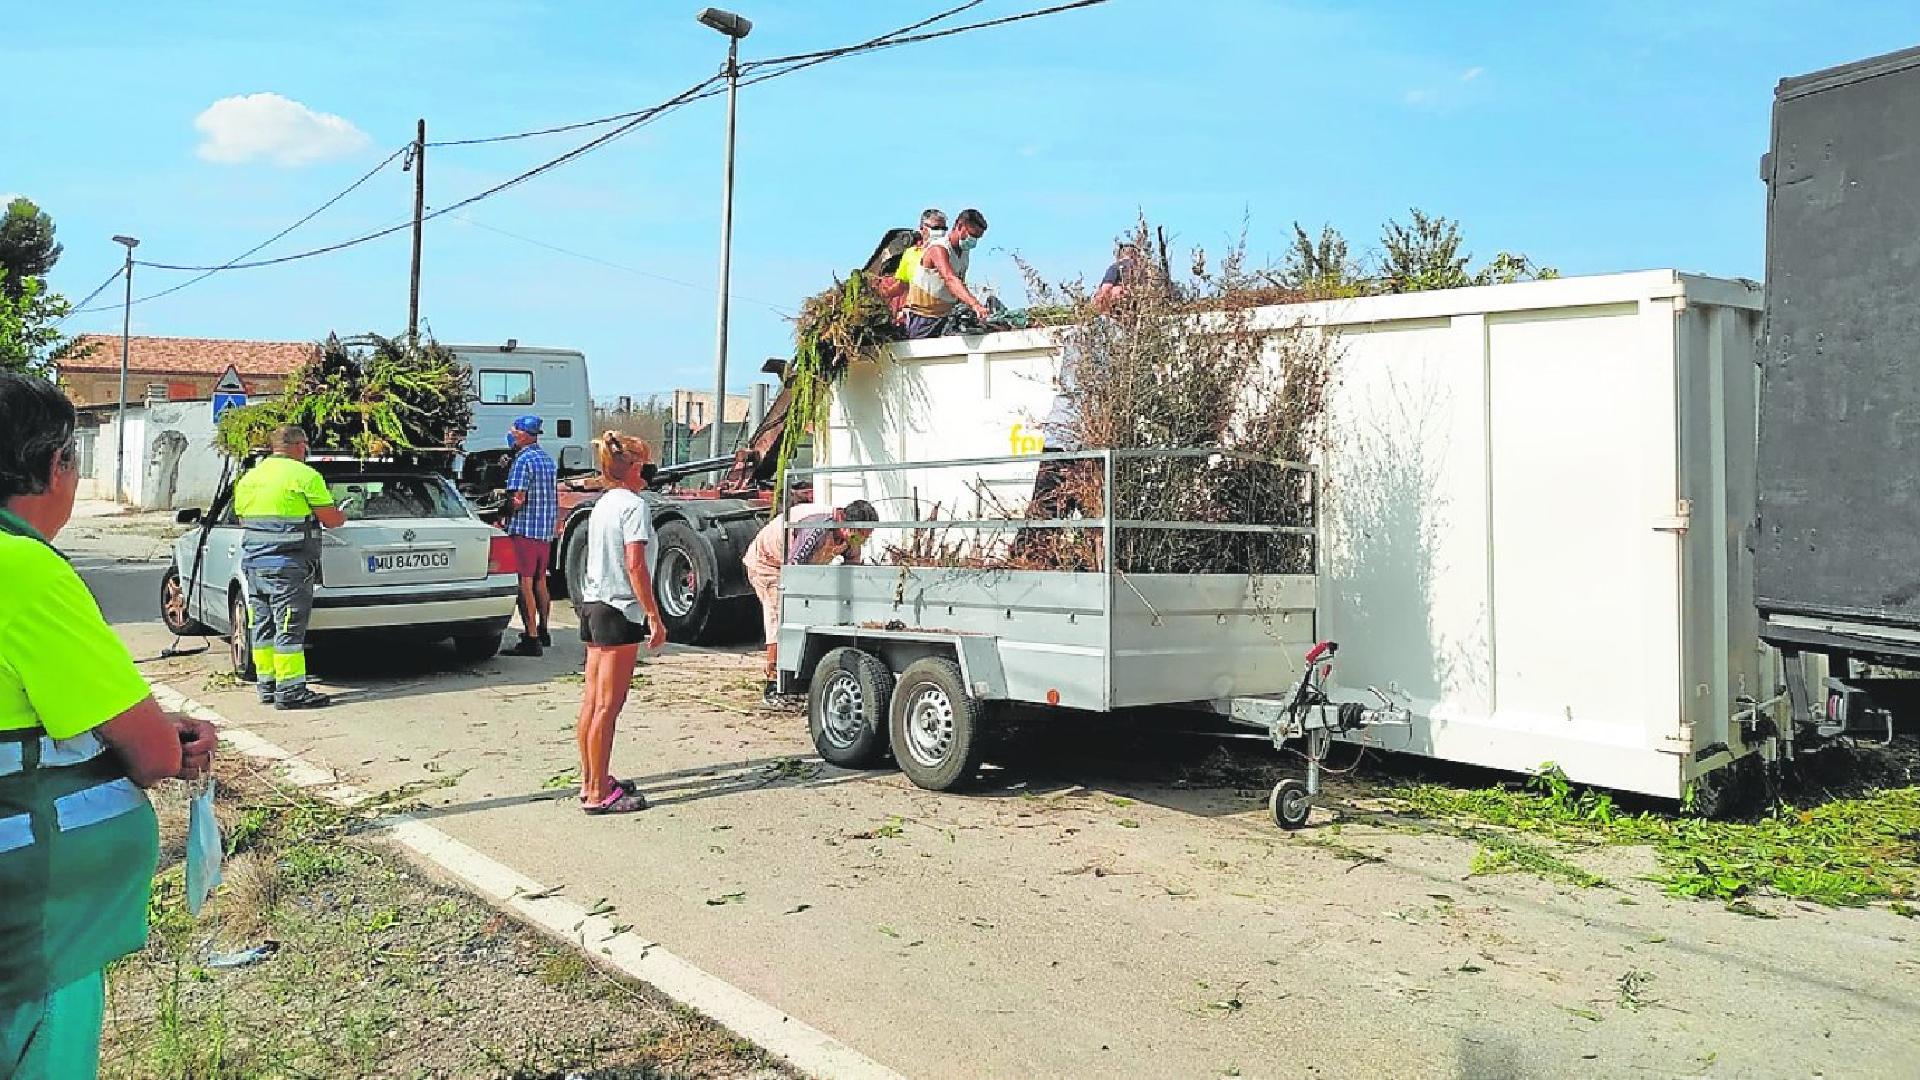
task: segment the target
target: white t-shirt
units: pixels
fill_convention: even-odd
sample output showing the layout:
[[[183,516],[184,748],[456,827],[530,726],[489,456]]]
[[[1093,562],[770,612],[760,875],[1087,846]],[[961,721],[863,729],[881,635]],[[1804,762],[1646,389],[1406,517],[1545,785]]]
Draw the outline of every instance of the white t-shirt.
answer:
[[[638,494],[622,487],[606,491],[595,503],[588,522],[586,566],[580,596],[582,603],[596,602],[607,604],[621,611],[632,623],[646,623],[645,609],[636,596],[626,567],[626,546],[631,543],[645,543],[645,562],[651,579],[657,565],[657,546],[650,508]]]

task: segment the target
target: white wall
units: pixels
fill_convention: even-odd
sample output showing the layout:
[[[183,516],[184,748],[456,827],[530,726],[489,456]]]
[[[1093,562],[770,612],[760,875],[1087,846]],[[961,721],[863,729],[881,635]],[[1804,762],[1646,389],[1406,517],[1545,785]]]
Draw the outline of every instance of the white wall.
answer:
[[[216,448],[210,402],[200,401],[128,405],[124,501],[141,509],[166,509],[207,505],[212,499],[223,471],[224,457]],[[93,478],[82,478],[80,497],[112,501],[114,497],[115,453],[117,426],[112,414],[100,428],[95,446]]]

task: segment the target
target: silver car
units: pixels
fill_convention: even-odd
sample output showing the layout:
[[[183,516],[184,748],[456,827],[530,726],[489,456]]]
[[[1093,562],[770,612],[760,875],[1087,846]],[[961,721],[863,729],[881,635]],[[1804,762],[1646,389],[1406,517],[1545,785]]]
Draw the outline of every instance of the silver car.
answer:
[[[379,633],[422,642],[450,640],[461,659],[472,662],[494,656],[516,604],[517,580],[506,536],[480,520],[450,481],[433,470],[381,462],[314,458],[308,462],[321,472],[347,524],[323,533],[323,556],[310,625],[310,638],[353,632]],[[180,510],[177,521],[196,526],[178,540],[161,588],[162,621],[177,635],[220,633],[228,639],[234,672],[246,680],[254,677],[241,554],[242,529],[232,510],[232,484],[223,485],[210,508]]]

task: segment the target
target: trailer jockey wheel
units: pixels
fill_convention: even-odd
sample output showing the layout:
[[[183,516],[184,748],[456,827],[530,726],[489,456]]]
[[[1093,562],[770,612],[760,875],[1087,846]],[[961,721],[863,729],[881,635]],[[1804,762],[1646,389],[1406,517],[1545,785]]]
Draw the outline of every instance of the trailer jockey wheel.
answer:
[[[1295,779],[1285,779],[1278,782],[1272,790],[1269,800],[1270,813],[1276,825],[1287,830],[1297,830],[1307,823],[1311,811],[1312,801],[1306,783]]]

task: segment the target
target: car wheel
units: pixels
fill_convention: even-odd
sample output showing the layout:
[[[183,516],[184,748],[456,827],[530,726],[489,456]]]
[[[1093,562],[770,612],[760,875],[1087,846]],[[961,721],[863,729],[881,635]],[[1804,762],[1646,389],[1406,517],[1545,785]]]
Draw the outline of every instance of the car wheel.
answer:
[[[230,628],[227,636],[229,645],[231,669],[234,675],[243,682],[257,682],[258,675],[253,659],[250,620],[246,595],[236,589],[230,596],[229,608]]]
[[[160,588],[160,612],[162,621],[168,631],[179,637],[202,636],[210,633],[210,628],[191,616],[187,593],[177,567],[170,565],[163,576]]]
[[[501,645],[501,634],[497,632],[487,635],[467,635],[457,636],[452,639],[454,649],[459,660],[464,663],[478,663],[492,658],[499,652]]]
[[[949,791],[971,781],[981,761],[987,706],[968,695],[960,665],[945,657],[928,657],[914,662],[899,676],[891,696],[889,734],[894,757],[904,773],[916,785],[926,790]]]

